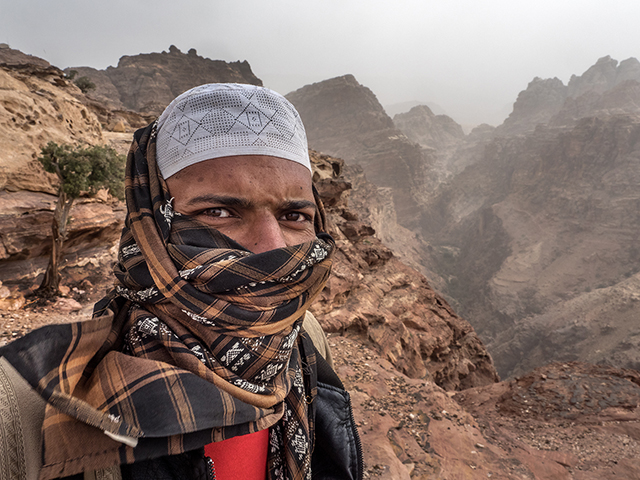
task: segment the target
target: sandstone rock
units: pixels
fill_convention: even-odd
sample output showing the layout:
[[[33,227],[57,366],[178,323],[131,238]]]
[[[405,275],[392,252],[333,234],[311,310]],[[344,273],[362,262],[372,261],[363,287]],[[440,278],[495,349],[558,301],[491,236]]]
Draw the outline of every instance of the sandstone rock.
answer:
[[[396,371],[393,366],[365,344],[350,336],[331,335],[329,339],[337,364],[339,374],[352,394],[354,414],[363,444],[366,472],[370,477],[388,480],[403,478],[436,478],[440,479],[479,478],[556,480],[614,478],[635,478],[640,474],[639,448],[638,372],[575,363],[549,365],[516,380],[463,390],[452,396],[432,382],[410,378]]]
[[[603,93],[608,90],[625,81],[630,80],[640,81],[640,62],[634,58],[630,58],[622,62],[618,66],[618,61],[613,59],[609,55],[599,59],[596,63],[580,76],[572,75],[568,84],[568,95],[575,98],[588,92]]]
[[[413,108],[408,112],[395,115],[393,121],[396,127],[405,134],[408,138],[424,147],[439,150],[457,143],[465,136],[461,126],[451,118],[445,115],[435,115],[427,105],[420,105]]]
[[[42,193],[21,191],[17,192],[0,192],[0,258],[2,262],[28,259],[48,254],[51,240],[51,224],[57,197]],[[118,234],[123,217],[121,211],[117,214],[110,205],[80,198],[74,204],[71,211],[65,250],[69,252],[81,247],[87,247],[103,242],[112,240]]]
[[[40,191],[56,193],[55,178],[45,172],[36,160],[42,146],[51,141],[62,143],[84,142],[93,144],[102,143],[102,135],[99,123],[83,104],[73,96],[77,87],[67,86],[61,71],[53,67],[44,68],[29,64],[25,68],[0,66],[0,136],[2,140],[3,150],[0,159],[0,190],[16,191],[21,190]]]
[[[338,248],[333,273],[319,300],[312,309],[325,329],[331,332],[348,332],[372,342],[383,356],[408,376],[431,379],[444,388],[454,390],[496,381],[497,377],[490,357],[469,324],[455,315],[444,299],[435,293],[421,274],[405,265],[393,256],[392,252],[373,236],[374,230],[368,225],[355,219],[357,215],[349,213],[348,202],[330,197],[327,210],[331,233],[337,241]],[[342,181],[335,173],[332,178],[325,177],[325,182]],[[331,160],[325,156],[321,159],[326,173],[326,162]],[[316,163],[316,155],[312,155],[312,162]]]
[[[568,89],[558,78],[548,79],[543,79],[536,77],[528,86],[526,90],[520,92],[511,113],[501,126],[497,128],[496,133],[501,135],[522,133],[533,130],[537,124],[545,124],[556,114],[561,110],[565,100],[568,96]]]
[[[17,293],[1,298],[0,299],[0,311],[15,311],[19,310],[24,307],[26,301],[23,295]]]
[[[181,51],[172,45],[168,52],[143,54],[121,57],[117,67],[109,67],[103,71],[87,67],[72,67],[64,71],[77,70],[79,76],[88,76],[96,85],[96,89],[90,92],[89,96],[104,101],[111,102],[111,106],[157,115],[177,96],[190,88],[206,83],[219,82],[245,83],[262,85],[262,81],[255,76],[247,62],[227,62],[200,57],[193,48],[185,55]]]
[[[4,64],[10,66],[31,65],[43,68],[47,68],[51,66],[49,62],[41,58],[31,55],[25,54],[19,50],[11,49],[7,44],[5,48],[0,48],[0,64]]]
[[[381,187],[391,187],[394,204],[399,223],[404,226],[414,226],[419,222],[418,204],[412,192],[422,185],[426,161],[422,151],[395,127],[374,95],[369,89],[359,84],[351,74],[306,86],[288,94],[287,98],[295,105],[305,124],[310,147],[325,153],[345,159],[349,165],[361,165],[369,181]]]
[[[577,363],[556,363],[535,370],[516,380],[468,390],[455,395],[454,399],[482,426],[486,438],[500,439],[501,446],[512,453],[537,478],[635,478],[640,476],[640,462],[637,457],[640,452],[640,413],[637,400],[640,393],[640,376],[636,370],[620,370],[608,367]]]
[[[74,299],[68,298],[59,298],[52,306],[55,310],[63,314],[78,311],[82,309],[82,305]]]
[[[113,126],[112,131],[119,133],[125,133],[127,129],[126,128],[124,121],[120,120]]]
[[[640,271],[640,260],[633,242],[624,239],[640,237],[640,222],[637,215],[640,179],[639,150],[640,120],[637,116],[617,115],[581,119],[574,128],[540,127],[526,136],[496,138],[484,146],[482,158],[451,180],[427,206],[424,222],[426,238],[441,245],[434,250],[437,271],[448,280],[446,293],[458,301],[454,305],[474,326],[491,348],[501,376],[508,376],[516,365],[529,369],[553,358],[580,359],[590,350],[601,350],[601,358],[629,360],[615,365],[623,367],[635,366],[633,357],[612,356],[626,340],[620,336],[587,343],[585,336],[597,331],[604,318],[589,317],[588,324],[564,325],[551,323],[545,312],[558,312],[561,304],[584,293],[619,283]],[[552,340],[547,356],[541,352],[540,337]],[[568,311],[560,317],[567,320],[575,318]],[[617,326],[625,318],[616,314],[614,320]]]
[[[558,78],[548,79],[535,78],[519,95],[512,112],[502,125],[497,128],[496,133],[500,135],[510,135],[531,132],[539,124],[549,124],[559,126],[572,126],[581,118],[592,115],[626,113],[640,113],[640,108],[638,100],[637,86],[640,82],[640,62],[633,57],[619,63],[607,56],[600,59],[580,76],[573,75],[566,87]]]

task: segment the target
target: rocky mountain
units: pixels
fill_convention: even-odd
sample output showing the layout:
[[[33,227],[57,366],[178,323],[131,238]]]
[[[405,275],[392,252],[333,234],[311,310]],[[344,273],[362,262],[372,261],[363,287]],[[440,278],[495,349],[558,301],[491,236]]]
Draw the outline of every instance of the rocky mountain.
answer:
[[[410,139],[425,148],[439,150],[448,147],[457,143],[464,138],[463,128],[450,117],[446,115],[435,115],[429,107],[425,105],[417,105],[407,112],[398,114],[393,117],[394,125]]]
[[[339,373],[352,395],[355,417],[361,431],[367,477],[385,480],[483,478],[506,479],[569,479],[636,478],[640,476],[640,421],[637,401],[640,383],[637,372],[575,363],[553,364],[500,384],[489,354],[472,327],[456,313],[419,272],[404,263],[378,237],[405,239],[417,260],[420,250],[435,249],[395,222],[391,188],[379,188],[368,182],[361,167],[347,166],[344,161],[313,152],[314,180],[327,207],[331,231],[338,245],[334,275],[313,309],[328,333]],[[50,139],[62,142],[110,143],[124,152],[131,134],[106,132],[94,109],[109,119],[122,112],[81,94],[55,67],[22,64],[19,68],[0,66],[0,138],[6,147],[0,155],[0,239],[4,257],[0,258],[0,342],[7,342],[34,327],[51,323],[83,320],[90,314],[92,305],[110,286],[110,271],[115,253],[111,247],[122,222],[122,206],[104,198],[83,200],[72,210],[71,235],[64,264],[63,297],[53,304],[31,302],[26,307],[20,293],[29,293],[42,270],[38,266],[45,253],[55,185],[34,160],[40,146]],[[605,303],[596,294],[625,299],[627,320],[631,324],[637,277],[633,275],[619,284],[589,292],[588,301],[575,303],[574,308],[585,315],[620,315],[620,301]],[[580,162],[574,138],[557,143],[567,149],[567,157],[556,163],[541,154],[540,175],[548,169],[558,176],[579,174],[587,180],[587,162]],[[627,176],[634,146],[635,126],[621,122],[619,128],[609,127],[617,135],[628,131],[618,175]],[[478,162],[488,161],[479,145],[493,132],[487,128],[478,130],[465,151],[473,150]],[[478,239],[486,243],[485,232],[498,231],[501,223],[489,214],[478,225]],[[487,148],[488,156],[509,148],[514,152],[528,141],[520,138],[520,142]],[[625,333],[605,324],[599,332],[614,338]],[[436,245],[435,250],[457,255],[456,246]],[[598,137],[598,124],[578,138]],[[478,188],[478,198],[489,198],[489,188]],[[606,162],[599,166],[606,177]],[[506,152],[501,165],[509,164]],[[620,196],[616,202],[627,208]],[[601,194],[595,191],[596,206]],[[595,218],[604,221],[596,209]]]
[[[635,279],[640,270],[640,261],[634,239],[640,236],[639,212],[640,112],[636,107],[639,82],[632,78],[638,62],[632,59],[619,64],[607,57],[570,82],[570,87],[563,86],[559,80],[534,80],[519,96],[511,116],[489,137],[481,139],[474,150],[459,148],[451,153],[449,161],[467,166],[446,180],[425,204],[423,234],[433,248],[434,268],[447,282],[443,290],[459,311],[469,318],[487,344],[502,376],[521,374],[552,360],[581,360],[633,368],[640,367],[635,341],[640,332],[632,319],[638,310],[633,298],[640,293]]]
[[[87,76],[97,87],[90,92],[90,96],[119,108],[124,108],[146,114],[159,115],[169,102],[183,92],[191,88],[205,83],[220,82],[262,85],[262,81],[254,75],[248,62],[227,62],[219,60],[212,60],[198,55],[195,49],[191,49],[185,54],[172,44],[168,51],[120,57],[117,67],[109,67],[103,71],[88,67],[71,67],[64,70],[68,73],[75,69],[78,77]]]
[[[363,86],[350,74],[306,86],[285,96],[296,106],[304,122],[310,147],[328,154],[346,159],[349,164],[361,166],[368,180],[380,187],[390,188],[391,195],[399,224],[410,228],[416,226],[419,219],[419,208],[414,191],[422,186],[429,164],[428,155],[396,128],[371,90]]]
[[[0,137],[3,147],[0,160],[0,283],[11,286],[32,278],[45,271],[50,244],[50,227],[57,197],[57,178],[43,171],[37,159],[40,150],[47,142],[68,143],[109,144],[113,134],[103,131],[97,118],[83,101],[84,97],[78,88],[66,79],[61,71],[44,60],[11,51],[11,61],[0,65]],[[111,202],[104,196],[80,199],[72,207],[67,241],[65,245],[67,265],[77,262],[78,252],[101,246],[117,238],[123,218],[123,206]],[[25,299],[18,295],[14,300],[7,300],[10,305],[20,305]],[[5,301],[10,295],[6,290],[2,297]]]
[[[457,133],[444,137],[446,130],[424,106],[396,119],[397,126],[408,137],[432,148],[421,150],[422,161],[406,162],[405,150],[379,147],[392,139],[403,146],[376,102],[373,94],[349,75],[305,87],[289,95],[308,125],[310,144],[321,151],[332,153],[361,166],[367,179],[379,187],[377,193],[393,198],[399,223],[411,231],[400,239],[395,228],[386,233],[403,258],[413,257],[457,310],[469,319],[487,344],[501,376],[522,374],[551,360],[569,361],[578,360],[635,368],[640,365],[635,340],[639,335],[631,318],[637,313],[635,276],[640,272],[640,262],[633,239],[640,236],[637,208],[640,192],[638,137],[640,79],[635,58],[619,63],[607,56],[565,86],[559,79],[534,79],[518,97],[512,115],[496,130],[484,125],[463,137],[452,120],[445,123]],[[402,241],[412,242],[413,254],[403,250]],[[415,175],[414,165],[421,165],[422,175]],[[402,117],[414,119],[402,124]]]
[[[530,132],[539,124],[550,124],[555,126],[572,125],[581,118],[599,113],[640,113],[640,63],[635,57],[619,62],[607,56],[600,59],[580,76],[573,75],[566,87],[559,78],[547,79],[536,78],[519,95],[514,105],[512,112],[502,125],[497,128],[496,133],[500,135],[509,135]]]
[[[498,379],[489,355],[469,324],[457,316],[443,298],[433,291],[424,277],[398,260],[382,242],[373,236],[376,231],[368,224],[361,221],[349,203],[350,182],[341,173],[342,161],[314,153],[312,159],[317,180],[316,184],[321,197],[328,208],[329,231],[336,240],[338,247],[336,263],[333,274],[313,310],[326,331],[341,333],[348,332],[369,342],[400,371],[412,378],[427,378],[446,389],[455,390],[491,383]]]

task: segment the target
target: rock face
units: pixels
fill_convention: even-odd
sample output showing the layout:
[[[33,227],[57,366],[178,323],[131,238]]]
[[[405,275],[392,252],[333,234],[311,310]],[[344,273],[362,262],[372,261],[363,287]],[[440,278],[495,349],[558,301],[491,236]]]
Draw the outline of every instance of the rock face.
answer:
[[[539,124],[550,124],[556,126],[564,126],[573,125],[581,118],[599,113],[640,113],[640,63],[635,57],[619,62],[607,56],[600,59],[580,76],[572,75],[567,87],[558,78],[548,79],[535,78],[519,95],[512,112],[502,125],[497,128],[496,135],[509,135],[530,132]]]
[[[313,161],[315,165],[330,164],[333,168],[323,167],[323,171],[332,173],[317,183],[320,194],[327,206],[331,234],[336,240],[338,248],[333,274],[313,310],[326,331],[343,333],[347,332],[373,344],[383,356],[402,372],[413,378],[425,378],[448,390],[456,390],[494,382],[498,379],[490,357],[470,325],[456,315],[444,299],[433,291],[424,277],[395,258],[392,252],[373,236],[375,232],[369,225],[358,220],[356,213],[350,209],[344,194],[351,187],[338,173],[341,164],[328,157],[315,155]]]
[[[630,280],[640,271],[640,262],[633,239],[640,236],[637,206],[640,192],[638,129],[640,99],[639,64],[634,58],[619,63],[606,57],[565,86],[559,79],[534,79],[519,96],[511,116],[499,128],[479,127],[466,137],[448,136],[448,145],[422,153],[422,176],[408,163],[393,156],[410,150],[383,148],[391,137],[401,145],[372,93],[348,76],[308,86],[289,95],[308,125],[310,144],[323,151],[334,153],[361,166],[366,178],[382,188],[370,190],[356,182],[352,197],[380,238],[429,277],[463,315],[468,318],[488,345],[501,375],[521,374],[550,360],[584,360],[610,363],[623,367],[636,367],[635,330],[628,326],[637,285]],[[422,107],[412,111],[423,116],[422,129],[414,122],[413,140],[433,143],[433,116]],[[404,232],[394,226],[394,210],[399,224],[413,231]],[[612,307],[597,307],[599,301]],[[604,324],[607,336],[600,335]],[[401,127],[408,132],[410,123]]]
[[[469,319],[489,347],[501,376],[521,374],[552,360],[580,360],[636,368],[640,363],[635,351],[636,322],[630,321],[639,287],[635,279],[640,270],[640,260],[634,239],[640,237],[640,219],[637,206],[640,201],[640,109],[640,84],[633,78],[637,63],[634,59],[620,63],[603,58],[580,77],[573,77],[570,89],[553,80],[532,82],[516,103],[512,116],[495,133],[494,138],[483,139],[475,150],[456,149],[451,160],[468,166],[448,180],[425,204],[423,234],[433,248],[434,270],[448,281],[443,290],[456,309]],[[526,104],[536,91],[548,93],[546,102]],[[564,90],[568,97],[557,112],[551,112],[554,95],[561,99]],[[547,121],[531,129],[533,118]]]
[[[57,191],[57,179],[44,171],[37,160],[40,150],[47,142],[103,144],[107,141],[102,132],[100,124],[87,106],[82,103],[79,89],[65,79],[62,72],[41,59],[11,51],[11,61],[0,67],[0,139],[3,147],[0,156],[0,280],[8,285],[30,278],[31,280],[46,268],[46,256],[50,248],[50,231]],[[77,255],[78,251],[113,240],[119,230],[122,217],[122,208],[97,200],[81,199],[73,205],[69,227],[69,238],[65,246],[66,255]],[[0,56],[8,51],[2,48]]]
[[[396,128],[372,92],[358,83],[351,74],[307,86],[288,94],[287,98],[295,105],[304,122],[310,147],[328,154],[346,159],[349,164],[361,166],[368,179],[377,186],[390,188],[399,224],[408,227],[416,226],[419,219],[419,210],[415,192],[422,185],[428,162],[428,156]]]
[[[435,196],[430,218],[441,220],[441,226],[425,225],[425,232],[440,232],[446,240],[465,233],[463,244],[427,244],[394,222],[391,188],[381,189],[369,183],[360,168],[346,167],[343,161],[313,152],[314,180],[327,207],[330,229],[337,241],[335,272],[313,309],[328,332],[338,372],[352,396],[355,417],[361,432],[367,477],[384,480],[486,478],[510,480],[593,480],[605,478],[640,478],[640,376],[637,371],[574,363],[552,364],[499,384],[490,356],[471,326],[457,314],[417,271],[400,261],[374,234],[406,241],[414,259],[432,262],[434,257],[421,257],[418,251],[431,249],[440,261],[455,264],[463,256],[472,261],[457,275],[442,277],[443,286],[484,275],[486,266],[517,286],[517,278],[504,274],[503,266],[528,269],[550,281],[557,277],[569,282],[562,263],[582,264],[584,278],[616,278],[621,257],[629,266],[626,280],[576,296],[538,317],[537,345],[527,350],[531,356],[545,361],[566,347],[563,338],[598,356],[598,336],[625,348],[617,353],[638,352],[636,317],[640,274],[633,273],[637,259],[625,239],[637,239],[630,205],[637,204],[639,121],[627,115],[585,119],[573,127],[536,129],[535,135],[490,139],[494,131],[482,127],[456,151],[466,168],[452,179],[457,190],[444,191],[449,199]],[[32,159],[46,140],[109,142],[124,151],[130,135],[101,131],[98,121],[82,102],[88,100],[53,67],[23,64],[0,71],[0,140],[9,147],[0,156],[3,172],[0,204],[0,344],[44,324],[82,320],[110,282],[110,268],[116,252],[108,246],[122,223],[123,207],[98,199],[80,200],[72,212],[65,272],[66,297],[51,305],[26,307],[10,294],[15,287],[28,288],[44,263],[55,186]],[[501,283],[486,291],[497,298],[507,298]],[[568,250],[554,251],[553,236],[567,241]],[[504,330],[504,336],[518,337],[527,329]],[[537,292],[522,297],[535,305]],[[11,143],[13,136],[23,141],[22,149]],[[572,214],[587,212],[577,223]],[[507,261],[514,251],[518,261]],[[600,236],[588,236],[592,227]]]
[[[49,62],[44,59],[31,55],[25,54],[18,50],[12,49],[7,46],[6,48],[0,48],[0,65],[11,66],[15,67],[29,65],[43,69],[46,69],[51,66]]]
[[[536,77],[528,86],[526,90],[520,92],[510,115],[498,129],[497,133],[505,135],[514,134],[532,130],[537,125],[546,123],[560,111],[568,95],[568,89],[559,78],[543,79]]]
[[[461,126],[455,122],[452,118],[446,115],[435,115],[427,105],[419,105],[414,107],[408,112],[395,115],[393,119],[395,126],[405,134],[411,140],[419,144],[423,147],[438,150],[448,147],[457,143],[465,136]]]
[[[351,337],[331,335],[329,340],[337,362],[337,370],[351,393],[355,419],[360,427],[366,470],[370,478],[389,480],[434,479],[569,480],[597,480],[613,478],[640,478],[640,413],[637,403],[640,381],[638,372],[575,363],[547,365],[519,379],[464,390],[452,396],[432,382],[410,378],[398,372],[372,349]]]
[[[215,82],[236,83],[247,83],[262,86],[262,81],[254,75],[248,62],[227,62],[205,58],[198,55],[195,49],[191,49],[186,55],[172,45],[167,52],[143,54],[121,57],[117,67],[109,67],[105,70],[98,70],[88,67],[70,67],[66,71],[76,70],[79,76],[87,76],[95,83],[96,89],[88,94],[98,99],[110,102],[114,108],[124,108],[147,114],[158,115],[178,95],[191,88],[202,84]]]
[[[84,105],[74,95],[80,91],[65,80],[62,72],[56,68],[51,66],[41,67],[36,64],[16,64],[9,66],[0,66],[0,135],[3,147],[0,156],[0,190],[23,190],[55,192],[50,179],[35,161],[40,150],[49,140],[64,143],[85,142],[93,144],[102,143],[102,134],[100,124]]]

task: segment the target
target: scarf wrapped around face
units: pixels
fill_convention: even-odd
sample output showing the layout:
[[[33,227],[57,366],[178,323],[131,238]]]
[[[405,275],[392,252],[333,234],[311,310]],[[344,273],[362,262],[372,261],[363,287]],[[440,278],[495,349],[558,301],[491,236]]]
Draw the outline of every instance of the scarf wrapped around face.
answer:
[[[308,406],[314,395],[315,355],[301,324],[306,310],[322,289],[330,274],[333,240],[321,232],[314,241],[254,255],[211,227],[173,212],[170,197],[155,163],[155,126],[137,131],[127,161],[126,187],[127,217],[120,244],[116,288],[95,307],[92,321],[45,327],[4,347],[0,351],[48,402],[43,429],[44,446],[41,480],[193,450],[211,442],[269,428],[268,479],[310,479],[310,457],[313,444],[313,423]],[[324,215],[320,204],[316,231],[324,232]]]

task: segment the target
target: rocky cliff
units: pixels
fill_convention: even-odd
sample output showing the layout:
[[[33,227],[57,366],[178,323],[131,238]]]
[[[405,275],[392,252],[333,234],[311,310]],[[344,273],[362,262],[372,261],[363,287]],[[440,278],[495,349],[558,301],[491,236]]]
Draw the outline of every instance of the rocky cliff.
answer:
[[[388,236],[394,230],[417,250],[432,248],[392,221],[394,214],[390,189],[380,189],[368,182],[360,169],[346,166],[343,161],[313,152],[314,180],[327,206],[331,231],[337,240],[336,269],[314,310],[327,331],[339,373],[351,393],[355,416],[363,440],[366,476],[383,480],[484,478],[530,480],[629,478],[640,477],[640,433],[637,401],[640,382],[637,372],[574,363],[554,364],[523,375],[520,379],[499,383],[489,355],[475,333],[417,271],[401,262],[374,234],[378,227]],[[0,193],[0,236],[3,246],[14,245],[11,255],[0,260],[0,274],[8,281],[0,285],[0,342],[6,342],[40,325],[86,319],[94,303],[109,287],[115,251],[110,248],[114,230],[121,226],[122,209],[101,199],[80,202],[70,225],[74,238],[64,267],[63,298],[52,304],[30,303],[24,307],[9,296],[19,290],[28,291],[38,274],[35,261],[42,259],[48,243],[46,238],[55,186],[32,159],[46,140],[108,142],[125,151],[130,135],[101,131],[98,119],[83,102],[94,104],[64,80],[59,70],[43,65],[16,68],[0,69],[0,141],[13,147],[0,153],[3,187]],[[618,175],[627,176],[627,164],[635,149],[635,125],[621,122],[619,128],[594,124],[556,144],[567,150],[559,165],[554,165],[551,148],[539,171],[588,178],[586,165],[599,164],[605,177],[607,164],[592,156],[577,155],[580,137],[602,138],[607,128],[626,139]],[[601,292],[605,296],[625,299],[627,324],[632,325],[636,275]],[[589,315],[620,315],[619,301],[606,304],[591,291],[588,301],[575,304],[576,311]],[[485,232],[499,232],[503,225],[488,213],[475,223],[479,238],[486,242]],[[517,151],[527,140],[521,139],[512,145],[496,143],[486,155],[497,155],[504,150]],[[615,338],[625,333],[605,324],[599,333]],[[470,140],[479,142],[492,132],[484,128]],[[480,162],[487,161],[477,146],[469,147]],[[437,248],[454,256],[460,251],[451,245]],[[488,199],[490,188],[479,188],[474,195]],[[503,175],[497,184],[508,184],[511,173]],[[508,158],[507,154],[497,165],[502,169]],[[466,205],[456,218],[472,210]],[[11,145],[13,135],[23,142]],[[552,134],[544,144],[553,144]]]
[[[346,159],[349,164],[361,166],[368,179],[378,187],[389,187],[399,223],[408,228],[416,226],[419,219],[419,208],[414,191],[422,186],[429,162],[428,155],[396,128],[371,90],[362,86],[351,74],[306,86],[286,96],[297,108],[304,122],[310,147],[328,154]]]
[[[396,137],[370,91],[348,76],[310,85],[289,95],[309,126],[310,144],[326,152],[333,152],[362,166],[365,177],[380,187],[375,195],[393,198],[392,206],[405,205],[407,210],[397,212],[399,223],[413,231],[401,238],[396,228],[386,233],[404,259],[412,257],[458,311],[468,318],[488,345],[501,375],[521,374],[550,360],[584,360],[637,368],[635,331],[629,320],[636,310],[634,301],[637,285],[633,280],[640,270],[640,263],[633,239],[640,235],[638,217],[639,157],[640,86],[637,61],[633,58],[620,63],[605,56],[580,76],[574,76],[567,87],[559,79],[534,79],[519,96],[511,116],[499,128],[480,127],[467,136],[451,135],[437,146],[444,129],[423,106],[413,111],[413,121],[399,125],[415,139],[433,147],[422,153],[422,162],[403,163],[396,155],[407,150],[379,149],[373,162],[369,152]],[[422,165],[422,176],[415,175],[408,165]],[[412,222],[406,222],[406,215],[412,211]],[[393,208],[384,213],[392,219]]]
[[[315,171],[328,172],[316,181],[319,193],[327,207],[331,235],[336,239],[338,248],[335,268],[327,286],[313,309],[326,331],[352,335],[370,343],[395,367],[410,377],[429,379],[445,389],[456,390],[494,382],[497,378],[491,359],[470,325],[456,315],[444,299],[431,289],[426,279],[418,272],[400,262],[388,248],[372,235],[376,232],[370,225],[359,220],[357,213],[350,206],[348,201],[351,184],[344,176],[338,174],[342,162],[326,156],[316,154],[312,157]]]
[[[509,135],[530,132],[539,124],[550,124],[555,126],[572,125],[581,118],[600,113],[640,113],[640,104],[638,93],[640,86],[640,63],[635,57],[619,62],[607,56],[600,59],[580,76],[573,75],[566,86],[558,78],[548,79],[535,78],[524,91],[520,92],[510,115],[495,132],[500,135]]]
[[[114,108],[124,108],[147,114],[158,115],[176,96],[193,87],[212,82],[262,84],[261,80],[254,75],[248,62],[227,62],[219,60],[212,60],[198,55],[195,49],[191,49],[185,54],[172,45],[167,52],[143,54],[121,57],[117,66],[99,70],[89,67],[69,67],[65,71],[77,70],[79,77],[85,76],[92,80],[96,87],[89,95],[102,101],[109,102]]]
[[[439,150],[446,148],[457,143],[465,136],[462,127],[450,117],[446,115],[435,115],[427,105],[419,105],[414,107],[408,112],[395,115],[393,119],[394,125],[410,139],[425,148]]]
[[[496,130],[494,138],[485,138],[474,151],[458,148],[452,155],[452,162],[467,163],[466,168],[452,177],[426,203],[422,232],[433,247],[434,268],[448,282],[443,290],[487,342],[502,376],[521,374],[550,360],[581,360],[636,368],[640,365],[633,340],[638,334],[630,318],[638,311],[633,299],[640,292],[634,280],[640,269],[640,259],[633,239],[640,235],[640,222],[638,217],[640,152],[640,112],[637,108],[640,83],[633,79],[636,63],[634,59],[620,63],[605,57],[579,77],[574,76],[569,89],[556,80],[534,80],[518,98],[512,116]],[[565,95],[566,99],[560,107],[553,109],[554,99]],[[532,129],[534,118],[538,125]]]
[[[10,50],[9,60],[0,66],[0,137],[3,147],[0,159],[0,281],[11,286],[27,280],[31,287],[34,278],[46,268],[46,255],[50,248],[50,227],[57,197],[57,179],[43,170],[37,159],[41,147],[50,141],[74,144],[82,143],[97,144],[109,143],[109,134],[103,133],[100,123],[89,107],[82,102],[83,96],[77,87],[65,79],[63,72],[41,59]],[[71,265],[78,253],[117,238],[123,216],[122,207],[112,203],[103,195],[96,198],[87,198],[76,201],[71,211],[65,263]],[[16,302],[10,301],[11,305],[20,305],[24,300],[17,297]],[[6,291],[0,298],[5,299],[11,295]],[[0,55],[5,54],[7,50],[0,50]]]

